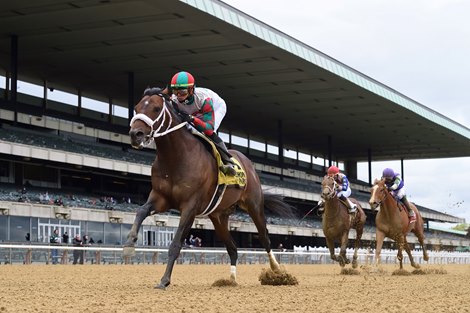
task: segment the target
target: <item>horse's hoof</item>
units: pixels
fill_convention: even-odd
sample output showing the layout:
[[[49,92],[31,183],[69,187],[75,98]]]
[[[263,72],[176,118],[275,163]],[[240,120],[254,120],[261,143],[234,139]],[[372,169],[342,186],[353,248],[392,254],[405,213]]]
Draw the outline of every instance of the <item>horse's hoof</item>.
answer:
[[[156,284],[158,285],[155,285],[154,289],[166,290],[166,286],[165,286],[161,284]]]
[[[135,247],[133,246],[127,246],[123,247],[123,256],[126,257],[131,257],[135,256],[136,252],[135,251]]]

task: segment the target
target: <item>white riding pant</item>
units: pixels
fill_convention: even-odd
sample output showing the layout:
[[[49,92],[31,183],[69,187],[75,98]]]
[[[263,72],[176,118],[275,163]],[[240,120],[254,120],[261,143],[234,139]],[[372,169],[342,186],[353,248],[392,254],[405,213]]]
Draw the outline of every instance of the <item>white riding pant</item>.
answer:
[[[345,191],[341,191],[337,193],[338,198],[342,196],[346,197],[347,198],[351,195],[351,191],[352,192],[350,187],[348,186],[347,190]]]

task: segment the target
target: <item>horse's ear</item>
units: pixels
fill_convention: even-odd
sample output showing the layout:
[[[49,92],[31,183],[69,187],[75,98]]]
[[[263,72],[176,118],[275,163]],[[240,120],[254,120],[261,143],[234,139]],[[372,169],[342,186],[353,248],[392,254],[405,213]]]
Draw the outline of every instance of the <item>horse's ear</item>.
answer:
[[[166,94],[162,94],[163,99],[166,101],[167,101],[168,106],[170,109],[174,114],[177,119],[178,122],[182,122],[182,117],[181,119],[180,111],[177,106],[175,102],[172,100],[170,96]]]
[[[168,86],[165,86],[165,88],[161,90],[159,94],[165,99],[165,100],[170,101],[171,97],[170,96],[170,91]]]
[[[379,181],[379,179],[375,178],[374,183],[375,186]]]

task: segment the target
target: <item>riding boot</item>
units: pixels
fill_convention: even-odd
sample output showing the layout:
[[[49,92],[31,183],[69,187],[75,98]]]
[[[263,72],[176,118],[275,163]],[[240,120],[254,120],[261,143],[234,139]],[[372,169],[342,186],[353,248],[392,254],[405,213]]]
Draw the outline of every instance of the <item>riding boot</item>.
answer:
[[[412,223],[416,221],[416,215],[414,211],[413,211],[409,202],[406,197],[407,196],[403,196],[401,200],[402,202],[405,206],[408,212],[409,220],[410,220],[409,223]]]
[[[357,208],[356,204],[352,203],[349,199],[344,196],[341,196],[340,199],[345,202],[348,207],[348,213],[355,213]]]
[[[324,208],[325,202],[322,198],[319,202],[318,200],[317,207],[318,207],[318,211],[321,215],[324,211]]]
[[[222,139],[214,132],[213,133],[209,138],[213,141],[217,148],[220,154],[222,161],[225,164],[220,167],[220,168],[223,173],[230,176],[234,176],[236,175],[236,171],[234,167],[235,163],[232,161],[232,157],[224,143]]]

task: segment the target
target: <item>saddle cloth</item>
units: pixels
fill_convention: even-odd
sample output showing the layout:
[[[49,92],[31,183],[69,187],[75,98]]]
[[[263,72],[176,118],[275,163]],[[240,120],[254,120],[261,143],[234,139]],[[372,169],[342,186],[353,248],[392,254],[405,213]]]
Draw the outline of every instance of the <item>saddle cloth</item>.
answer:
[[[359,212],[360,210],[360,206],[356,199],[352,198],[349,198],[351,201],[357,205],[357,208],[355,212],[351,214],[349,214],[349,218],[351,227],[354,228],[359,221],[360,220],[360,216]],[[348,208],[348,204],[344,201],[338,198],[339,201],[345,205],[346,209]]]

